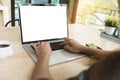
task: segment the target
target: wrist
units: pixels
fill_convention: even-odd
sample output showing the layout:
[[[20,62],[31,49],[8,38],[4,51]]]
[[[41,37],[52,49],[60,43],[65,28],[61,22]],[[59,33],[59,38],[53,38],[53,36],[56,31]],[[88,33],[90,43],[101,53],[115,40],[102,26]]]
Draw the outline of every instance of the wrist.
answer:
[[[50,52],[41,52],[43,53],[39,53],[37,57],[40,58],[49,58],[50,56]]]
[[[85,50],[83,50],[87,47],[85,46],[79,46],[79,52],[85,52]]]
[[[39,61],[49,61],[50,57],[50,55],[46,54],[42,55],[39,55],[38,58]]]

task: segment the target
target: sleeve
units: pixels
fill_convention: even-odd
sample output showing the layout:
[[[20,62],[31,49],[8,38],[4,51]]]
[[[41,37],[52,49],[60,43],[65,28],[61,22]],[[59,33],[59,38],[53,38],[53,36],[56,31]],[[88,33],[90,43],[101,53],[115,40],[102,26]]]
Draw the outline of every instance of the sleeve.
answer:
[[[83,72],[76,76],[69,79],[67,80],[88,80],[84,78],[86,78],[85,73],[87,71],[83,71]]]
[[[41,79],[36,79],[39,80],[50,80],[47,78],[39,78]]]

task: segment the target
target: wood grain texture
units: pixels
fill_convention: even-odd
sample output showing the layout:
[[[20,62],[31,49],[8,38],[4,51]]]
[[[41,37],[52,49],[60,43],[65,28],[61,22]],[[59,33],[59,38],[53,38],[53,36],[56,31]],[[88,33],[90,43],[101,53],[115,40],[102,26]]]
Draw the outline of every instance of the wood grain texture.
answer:
[[[0,40],[7,40],[13,43],[13,55],[3,59],[0,59],[0,80],[31,80],[31,77],[35,64],[25,51],[22,46],[21,44],[20,31],[19,27],[6,27],[8,28],[1,27],[0,30]],[[69,27],[70,38],[72,38],[76,40],[82,44],[84,45],[84,44],[93,42],[102,48],[106,49],[111,50],[118,48],[120,48],[120,45],[116,44],[117,43],[112,42],[100,37],[99,34],[100,34],[99,30],[92,28],[91,28],[87,26],[75,24],[70,24]],[[85,58],[82,58],[71,61],[56,65],[52,66],[50,66],[50,70],[51,76],[53,80],[65,80],[69,78],[77,75],[82,71],[90,66],[90,63],[95,60],[93,60],[87,57],[83,57]]]

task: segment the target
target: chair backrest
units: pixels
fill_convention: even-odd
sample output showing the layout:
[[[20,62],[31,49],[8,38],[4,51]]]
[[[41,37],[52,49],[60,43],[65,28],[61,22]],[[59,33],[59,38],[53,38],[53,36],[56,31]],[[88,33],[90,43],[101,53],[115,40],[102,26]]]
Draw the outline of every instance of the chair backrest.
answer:
[[[9,24],[12,23],[12,20],[9,20],[5,25],[5,27],[8,27]],[[18,19],[13,20],[18,22],[19,25],[19,19]]]
[[[43,3],[41,4],[47,3],[51,3],[51,0],[33,0],[32,3]]]

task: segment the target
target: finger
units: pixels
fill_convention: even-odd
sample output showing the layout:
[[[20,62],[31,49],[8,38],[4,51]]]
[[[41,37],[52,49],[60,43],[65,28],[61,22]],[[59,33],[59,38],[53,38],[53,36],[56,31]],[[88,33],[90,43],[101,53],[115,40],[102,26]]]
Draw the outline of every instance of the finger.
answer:
[[[39,44],[40,46],[42,42],[37,42],[37,47]]]
[[[37,43],[35,43],[30,46],[32,47],[35,51],[37,47]]]
[[[67,39],[63,42],[65,42],[69,44],[74,41],[71,39]]]
[[[37,42],[37,46],[40,47],[45,45],[45,42]]]
[[[58,45],[62,47],[63,47],[69,44],[63,42]]]
[[[68,46],[64,46],[64,49],[67,51],[72,52],[72,47]]]
[[[62,46],[70,43],[69,39],[65,39],[61,44],[60,42],[60,46]]]
[[[48,43],[49,42],[42,42],[44,41],[40,42],[42,46],[43,45],[44,45]]]
[[[65,41],[69,41],[71,39],[66,38]]]
[[[50,43],[49,42],[45,42],[46,44],[46,45],[50,46]]]
[[[39,47],[38,45],[39,49],[40,47],[45,48],[50,46],[48,42],[42,42],[38,43]]]
[[[49,48],[50,47],[51,49],[50,44],[49,42],[44,42],[44,46],[47,48]]]
[[[48,42],[41,42],[40,44],[41,46],[45,46],[48,45]]]

